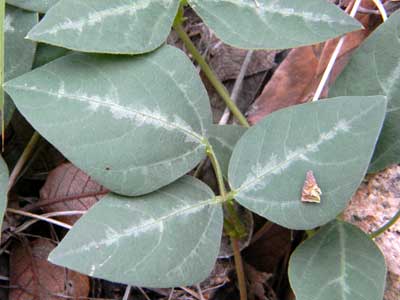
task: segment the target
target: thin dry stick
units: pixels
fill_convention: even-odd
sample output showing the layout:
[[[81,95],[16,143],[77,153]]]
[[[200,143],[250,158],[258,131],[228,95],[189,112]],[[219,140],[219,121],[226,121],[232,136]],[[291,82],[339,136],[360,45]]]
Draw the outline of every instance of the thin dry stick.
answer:
[[[199,295],[194,291],[188,288],[184,287],[179,287],[183,290],[192,296],[199,300],[201,300]]]
[[[255,242],[261,238],[264,234],[265,233],[270,230],[273,225],[274,224],[266,220],[266,222],[253,236],[250,243],[251,244]]]
[[[172,300],[174,294],[174,290],[176,289],[173,288],[172,287],[169,295],[168,300]]]
[[[243,83],[244,78],[250,63],[253,54],[253,50],[249,50],[246,54],[245,58],[242,65],[238,76],[235,82],[231,95],[231,99],[236,103]],[[224,125],[228,123],[231,114],[230,110],[227,106],[219,122],[219,125]]]
[[[147,300],[151,300],[147,294],[141,287],[137,287],[139,290]]]
[[[312,100],[313,101],[317,101],[320,97],[325,86],[328,80],[341,49],[345,40],[346,36],[342,36],[344,37],[341,37],[335,49],[334,50],[323,75],[319,84]],[[356,0],[354,5],[350,13],[351,18],[352,17],[356,17],[355,16],[359,7],[361,3],[361,0]]]
[[[200,284],[198,284],[196,285],[198,292],[198,293],[200,297],[201,300],[205,300],[204,295],[203,297],[203,293],[201,289]]]
[[[86,213],[88,211],[59,211],[57,212],[53,212],[40,215],[41,216],[47,218],[55,217],[60,216],[69,216],[82,215]],[[41,220],[37,219],[33,219],[21,225],[14,230],[13,233],[19,233],[25,230],[32,225]]]
[[[385,8],[381,1],[379,0],[372,0],[377,8],[378,8],[378,10],[384,22],[388,19],[387,13]]]
[[[126,287],[124,295],[122,300],[128,300],[131,290],[131,286],[130,285],[126,285],[128,286]]]
[[[44,221],[67,229],[71,229],[72,227],[71,225],[49,218],[39,215],[28,212],[23,211],[10,208],[7,208],[7,212],[21,215]]]

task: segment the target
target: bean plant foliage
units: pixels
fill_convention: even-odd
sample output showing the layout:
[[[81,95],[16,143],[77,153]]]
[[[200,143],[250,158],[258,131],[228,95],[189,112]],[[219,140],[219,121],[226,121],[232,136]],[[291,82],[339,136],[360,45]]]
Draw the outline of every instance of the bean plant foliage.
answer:
[[[395,13],[375,31],[352,57],[350,63],[331,91],[332,98],[290,107],[273,113],[250,129],[232,125],[219,126],[212,124],[211,110],[206,90],[192,62],[184,52],[165,43],[172,26],[177,29],[183,21],[182,10],[188,4],[212,31],[224,42],[235,47],[250,49],[283,49],[318,43],[363,28],[357,21],[326,0],[186,0],[39,0],[35,1],[7,0],[4,28],[6,41],[5,90],[19,111],[38,132],[74,164],[111,191],[80,218],[49,257],[50,262],[96,277],[131,285],[147,287],[171,287],[193,285],[205,279],[213,268],[219,251],[224,221],[223,206],[237,202],[251,211],[289,229],[312,230],[321,226],[316,235],[304,241],[294,252],[290,260],[289,279],[298,300],[319,299],[355,299],[382,300],[387,265],[371,238],[355,227],[335,219],[344,209],[368,170],[375,171],[399,161],[399,113],[400,89],[399,36],[400,12]],[[216,194],[203,182],[187,174],[207,157],[211,159],[219,182],[226,180],[230,190]],[[306,173],[311,169],[322,192],[319,204],[300,201]],[[7,165],[0,159],[0,183],[3,192],[7,190]],[[37,42],[41,60],[30,72]],[[1,193],[0,212],[3,216],[6,206],[6,192]],[[39,23],[38,13],[44,14]]]

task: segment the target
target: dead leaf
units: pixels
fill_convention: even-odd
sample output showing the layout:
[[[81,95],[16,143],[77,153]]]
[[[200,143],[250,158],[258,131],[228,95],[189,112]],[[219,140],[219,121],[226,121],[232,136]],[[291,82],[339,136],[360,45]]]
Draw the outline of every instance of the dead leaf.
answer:
[[[400,208],[400,166],[395,165],[381,172],[369,177],[367,183],[363,183],[351,200],[343,215],[345,220],[354,224],[361,228],[365,232],[369,233],[376,230],[389,221],[396,213]],[[375,240],[385,257],[391,279],[387,282],[391,282],[397,286],[400,286],[399,277],[400,279],[400,222],[397,222],[384,233],[376,238]],[[388,284],[386,292],[394,294],[397,290],[397,298],[390,297],[387,299],[400,299],[400,289],[394,287]]]
[[[323,44],[302,47],[291,50],[286,59],[280,65],[273,75],[261,94],[256,100],[248,112],[248,119],[251,124],[255,124],[263,118],[274,111],[293,105],[304,103],[308,101],[312,98],[324,71],[335,48],[339,39],[330,40]],[[328,82],[328,86],[332,84],[345,67],[350,57],[351,52],[358,47],[361,43],[381,21],[380,16],[374,15],[362,15],[356,15],[366,29],[354,32],[348,34],[343,45]],[[327,97],[328,89],[326,86],[321,97]],[[364,3],[370,2],[365,0]]]
[[[80,297],[87,297],[90,290],[90,286],[88,277],[72,271],[50,264],[47,260],[48,254],[56,247],[49,240],[39,239],[30,243],[26,240],[21,243],[15,243],[10,255],[10,286],[15,287],[11,289],[9,299],[12,300],[57,300],[64,299],[66,295],[73,299]]]
[[[77,210],[87,210],[109,191],[100,185],[90,178],[91,177],[70,163],[66,163],[61,165],[49,173],[46,181],[40,192],[40,199],[36,205],[36,206],[40,207],[46,212],[51,212]],[[72,224],[76,222],[80,216],[64,216],[58,218],[62,221],[69,224]]]
[[[248,264],[244,264],[245,273],[248,285],[248,300],[277,300],[277,297],[271,286],[268,284],[268,280],[272,277],[272,274],[267,273],[258,271],[257,269],[252,266]]]

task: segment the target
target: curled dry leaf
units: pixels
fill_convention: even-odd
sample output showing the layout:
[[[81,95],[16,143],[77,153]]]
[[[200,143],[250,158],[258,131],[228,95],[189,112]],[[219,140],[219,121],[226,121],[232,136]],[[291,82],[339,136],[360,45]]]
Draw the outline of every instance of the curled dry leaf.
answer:
[[[248,119],[251,124],[255,124],[263,118],[274,111],[293,105],[304,103],[308,101],[312,98],[332,54],[337,44],[339,39],[337,38],[321,44],[296,48],[291,51],[275,72],[261,94],[256,100],[248,112]],[[345,67],[350,57],[351,52],[359,46],[363,41],[381,21],[380,16],[374,15],[364,15],[360,14],[356,16],[366,29],[347,34],[346,38],[330,77],[328,86],[332,84]],[[370,7],[372,1],[368,0],[363,0],[364,7]],[[321,96],[326,97],[328,93],[328,88],[325,88]]]
[[[57,300],[67,298],[74,299],[87,297],[90,290],[89,279],[85,276],[75,272],[53,265],[47,261],[48,255],[55,247],[51,241],[40,239],[30,243],[27,241],[15,244],[11,252],[10,259],[10,286],[16,287],[10,290],[9,300],[32,300],[36,299],[45,300]]]
[[[87,210],[99,200],[103,196],[109,191],[90,178],[91,177],[70,163],[60,165],[50,173],[43,187],[40,192],[40,201],[36,204],[46,212],[51,212],[77,210]],[[60,220],[69,224],[73,224],[81,216],[77,215],[78,216],[67,216],[59,217]]]
[[[366,232],[371,232],[379,228],[391,219],[400,208],[400,166],[395,165],[377,174],[370,176],[368,182],[362,185],[352,199],[344,214],[344,219],[356,225]],[[400,222],[397,222],[384,233],[376,238],[376,242],[384,254],[387,264],[389,272],[388,281],[385,294],[385,299],[390,300],[400,299]]]

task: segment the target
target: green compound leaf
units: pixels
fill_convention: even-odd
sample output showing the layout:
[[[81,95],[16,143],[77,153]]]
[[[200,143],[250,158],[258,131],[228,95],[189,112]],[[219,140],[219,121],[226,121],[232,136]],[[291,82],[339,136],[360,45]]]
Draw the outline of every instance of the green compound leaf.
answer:
[[[222,41],[235,47],[249,49],[283,49],[318,43],[343,34],[363,28],[358,22],[327,1],[321,0],[278,0],[188,0],[189,4]]]
[[[186,176],[171,184],[151,194],[134,198],[128,198],[110,194],[104,198],[79,220],[49,257],[50,262],[96,277],[136,286],[153,287],[171,287],[192,285],[201,281],[207,277],[212,269],[218,254],[222,231],[223,220],[222,207],[213,193],[204,183],[192,177]]]
[[[380,171],[391,164],[400,162],[400,50],[400,11],[397,11],[384,23],[376,30],[371,35],[352,56],[350,61],[345,70],[341,75],[329,93],[336,96],[343,95],[375,95],[379,94],[387,96],[388,101],[387,112],[381,135],[376,148],[369,170],[371,172]]]
[[[382,300],[385,285],[386,271],[385,259],[379,249],[371,239],[357,227],[343,222],[334,222],[322,228],[316,235],[302,243],[292,254],[289,264],[289,279],[297,300]]]
[[[9,177],[9,173],[8,168],[6,164],[2,158],[0,156],[0,227],[1,229],[2,225],[4,215],[7,205],[7,194]],[[0,239],[1,237],[1,230],[0,231]]]
[[[7,3],[20,8],[36,12],[44,13],[59,1],[60,0],[6,0]]]
[[[231,187],[237,194],[235,198],[240,204],[274,222],[291,229],[311,229],[326,223],[334,218],[344,209],[350,198],[360,184],[368,166],[384,117],[386,106],[385,98],[381,96],[369,97],[340,97],[292,107],[275,112],[247,131],[236,145],[229,166],[229,182]],[[305,203],[301,201],[301,193],[308,170],[312,170],[322,191],[321,203]]]
[[[211,123],[211,113],[207,93],[193,65],[184,53],[173,47],[165,46],[150,54],[138,56],[116,56],[73,54],[61,58],[7,83],[4,88],[11,95],[20,111],[38,132],[57,148],[72,162],[110,190],[126,195],[139,195],[151,192],[170,183],[188,172],[205,157],[205,144],[206,129]]]
[[[79,51],[86,52],[122,54],[138,54],[152,51],[164,43],[168,35],[179,6],[179,0],[84,0],[61,0],[46,14],[42,21],[29,32],[28,38],[33,40]]]
[[[246,128],[240,126],[230,125],[213,125],[207,130],[208,139],[213,148],[221,167],[223,175],[227,180],[229,161],[231,157],[234,147],[239,139],[243,135],[246,130]]]
[[[4,22],[5,40],[5,81],[7,81],[23,74],[31,70],[34,58],[36,46],[33,42],[25,39],[26,35],[31,28],[38,23],[38,14],[36,13],[30,12],[7,5],[6,8],[6,13]],[[11,99],[5,94],[5,124],[7,125],[11,119],[13,113],[15,109],[15,107]]]

